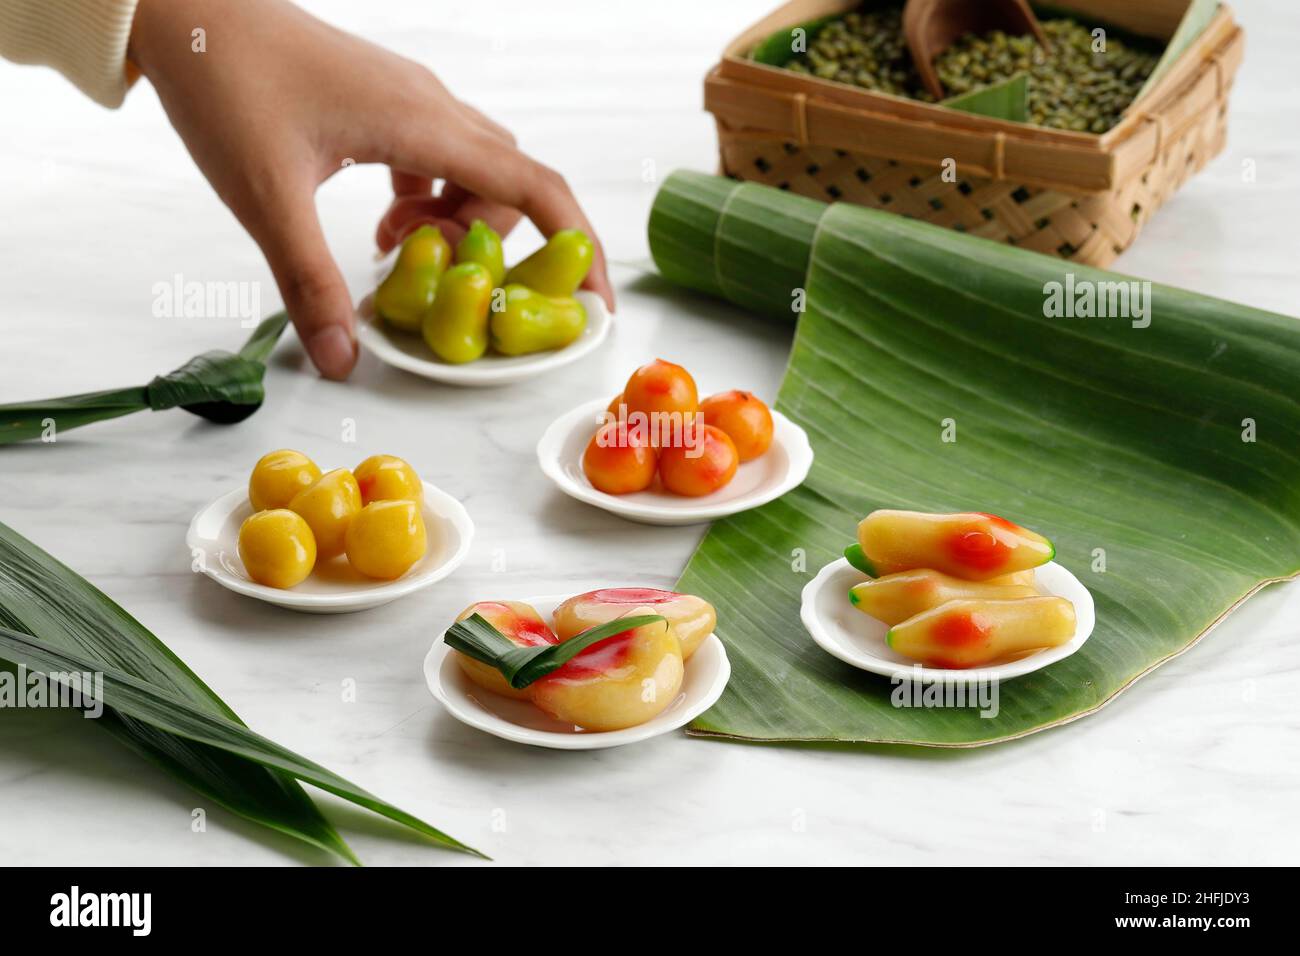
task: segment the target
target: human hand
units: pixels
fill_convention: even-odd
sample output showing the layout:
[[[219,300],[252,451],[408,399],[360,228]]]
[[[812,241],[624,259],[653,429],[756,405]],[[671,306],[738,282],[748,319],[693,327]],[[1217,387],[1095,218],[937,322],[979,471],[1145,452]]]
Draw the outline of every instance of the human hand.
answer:
[[[396,197],[380,224],[377,241],[387,251],[420,222],[437,222],[453,245],[473,218],[482,218],[504,235],[525,215],[547,236],[563,228],[580,228],[595,240],[595,261],[586,285],[614,307],[601,246],[570,188],[559,174],[518,150],[510,133],[457,99],[426,68],[321,22],[284,0],[139,0],[128,55],[155,88],[170,119],[199,168],[264,253],[298,333],[317,368],[328,378],[345,379],[357,360],[351,296],[324,239],[314,202],[315,189],[348,161],[389,165]],[[194,52],[192,30],[206,30],[206,52]],[[445,181],[440,196],[431,195],[434,180]]]

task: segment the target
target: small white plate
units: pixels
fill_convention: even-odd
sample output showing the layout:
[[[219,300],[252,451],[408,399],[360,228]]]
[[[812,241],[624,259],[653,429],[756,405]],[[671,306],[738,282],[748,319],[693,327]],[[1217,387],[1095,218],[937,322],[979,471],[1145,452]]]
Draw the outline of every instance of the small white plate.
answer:
[[[758,458],[740,465],[732,481],[717,492],[697,498],[675,495],[663,489],[657,480],[647,491],[612,496],[593,487],[583,472],[582,457],[608,405],[608,400],[593,400],[562,415],[546,429],[536,449],[541,470],[565,493],[577,499],[632,520],[653,525],[685,525],[708,521],[755,508],[785,494],[805,481],[814,457],[805,431],[781,413],[773,409],[774,437],[770,449]]]
[[[565,348],[519,356],[502,356],[490,351],[478,360],[462,364],[443,362],[432,352],[419,334],[400,332],[389,327],[375,314],[372,294],[361,301],[356,312],[358,342],[385,363],[431,380],[451,385],[476,387],[504,385],[547,373],[576,361],[596,350],[608,336],[612,323],[603,301],[595,293],[580,291],[575,296],[587,310],[587,324],[579,338]]]
[[[428,553],[399,579],[390,582],[374,581],[353,570],[343,555],[317,566],[308,578],[292,589],[278,589],[254,582],[248,577],[238,553],[238,533],[242,522],[254,512],[244,488],[227,493],[199,511],[191,523],[185,538],[198,569],[228,589],[281,607],[311,613],[345,613],[377,607],[424,588],[452,573],[467,556],[475,530],[467,510],[452,496],[425,481],[423,513],[429,541]]]
[[[816,643],[833,656],[855,667],[884,676],[910,680],[920,677],[923,681],[937,680],[1008,679],[1038,670],[1073,654],[1085,643],[1094,628],[1095,616],[1093,600],[1089,591],[1071,572],[1054,561],[1035,569],[1038,588],[1043,594],[1064,597],[1073,602],[1077,623],[1075,635],[1065,644],[1035,652],[1025,657],[988,667],[965,669],[948,669],[927,667],[894,651],[885,642],[888,625],[856,609],[848,599],[849,588],[869,578],[844,559],[840,559],[825,566],[802,591],[801,620]]]
[[[486,691],[471,682],[455,659],[451,648],[439,636],[424,660],[424,672],[431,694],[459,721],[498,737],[529,745],[566,750],[600,749],[638,742],[676,730],[708,710],[720,697],[730,676],[730,665],[724,646],[716,634],[710,634],[686,663],[683,682],[675,701],[652,719],[637,726],[615,731],[589,732],[551,718],[529,701],[512,699]],[[522,599],[549,620],[555,608],[570,595],[552,595]]]

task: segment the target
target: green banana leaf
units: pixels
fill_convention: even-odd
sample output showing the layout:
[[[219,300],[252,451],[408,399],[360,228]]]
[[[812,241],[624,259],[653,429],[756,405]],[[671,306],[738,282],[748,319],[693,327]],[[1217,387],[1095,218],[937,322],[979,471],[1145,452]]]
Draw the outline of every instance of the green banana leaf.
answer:
[[[1294,319],[1152,283],[1148,325],[1139,318],[1048,318],[1044,306],[1049,283],[1129,281],[1123,277],[849,204],[823,205],[809,232],[809,201],[764,187],[675,172],[660,189],[650,219],[650,248],[663,276],[775,317],[790,317],[796,290],[776,288],[767,277],[798,274],[806,301],[776,405],[808,431],[817,459],[804,486],[768,505],[715,523],[686,568],[678,588],[713,600],[734,667],[721,702],[691,726],[692,734],[767,741],[838,741],[970,746],[1006,740],[1070,721],[1097,710],[1150,670],[1190,647],[1254,590],[1300,573],[1300,330]],[[846,666],[816,647],[799,622],[800,591],[821,566],[840,557],[861,516],[878,507],[1001,513],[1050,536],[1058,558],[1093,592],[1098,618],[1092,638],[1074,656],[1000,686],[1000,710],[991,720],[972,709],[906,709],[891,705],[891,681]],[[943,441],[944,422],[955,423],[956,442]]]
[[[414,830],[441,846],[481,856],[478,852],[316,764],[250,731],[229,707],[148,630],[94,586],[15,531],[0,523],[0,659],[40,674],[102,673],[104,715],[94,721],[178,780],[236,814],[357,863],[355,855],[298,784],[305,781]]]
[[[1018,73],[1007,80],[979,88],[968,93],[946,99],[939,104],[947,108],[1015,122],[1025,122],[1028,115],[1028,89],[1029,79],[1027,73]]]
[[[263,380],[266,360],[289,320],[283,311],[262,321],[238,354],[215,349],[195,357],[172,372],[155,377],[148,385],[40,400],[0,405],[0,446],[44,437],[47,433],[46,421],[52,422],[55,433],[148,409],[159,411],[179,407],[219,424],[231,424],[246,419],[260,407],[264,398]]]
[[[1206,28],[1217,12],[1220,4],[1218,0],[1190,0],[1187,8],[1174,33],[1169,39],[1161,56],[1152,72],[1131,103],[1139,103],[1143,97],[1173,65]]]
[[[756,62],[772,66],[783,66],[795,56],[793,30],[803,29],[805,42],[811,42],[816,36],[819,30],[828,23],[840,18],[841,14],[833,14],[816,18],[775,31],[757,44],[750,53],[750,58]]]

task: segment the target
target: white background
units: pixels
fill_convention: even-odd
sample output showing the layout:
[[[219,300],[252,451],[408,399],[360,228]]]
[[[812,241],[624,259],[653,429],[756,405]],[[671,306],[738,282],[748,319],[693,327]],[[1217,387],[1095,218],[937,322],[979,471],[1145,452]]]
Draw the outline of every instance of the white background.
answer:
[[[558,495],[541,477],[532,455],[537,436],[556,414],[595,395],[612,395],[632,367],[660,353],[689,364],[706,391],[739,386],[774,396],[790,335],[727,306],[676,293],[646,275],[645,219],[655,186],[643,172],[716,168],[716,135],[701,105],[703,75],[728,40],[774,6],[775,0],[542,3],[325,2],[305,4],[328,20],[430,65],[454,91],[511,127],[527,149],[568,175],[615,261],[620,310],[614,340],[599,354],[546,381],[473,393],[437,387],[364,359],[348,385],[320,381],[290,334],[271,364],[268,405],[244,425],[221,430],[178,412],[101,424],[45,445],[0,449],[0,517],[101,586],[156,633],[258,731],[309,756],[506,863],[759,862],[983,863],[1289,863],[1297,854],[1300,587],[1267,590],[1196,648],[1157,671],[1094,717],[1016,742],[970,752],[748,746],[674,737],[606,753],[560,753],[513,746],[453,722],[427,695],[419,665],[431,641],[470,600],[631,582],[670,585],[702,531],[637,527]],[[179,273],[189,280],[260,280],[265,313],[279,305],[260,255],[196,171],[145,84],[115,113],[93,106],[51,71],[0,64],[5,146],[0,151],[0,402],[139,383],[208,347],[235,347],[245,335],[230,319],[152,319],[153,284]],[[464,499],[480,532],[468,564],[443,586],[376,612],[333,618],[302,617],[233,595],[189,571],[183,531],[197,507],[240,483],[260,453],[297,446],[332,468],[380,451],[406,455],[426,477]],[[1238,14],[1249,35],[1226,152],[1161,210],[1116,269],[1281,312],[1296,312],[1300,142],[1295,63],[1300,17],[1285,0],[1242,0]],[[209,807],[206,833],[190,832],[191,812],[202,801],[78,717],[16,712],[0,714],[0,863],[320,863],[325,857]],[[330,241],[358,297],[369,288],[374,221],[387,202],[385,172],[359,166],[335,177],[318,196]],[[321,802],[366,863],[467,863],[321,795]],[[516,257],[536,244],[532,229],[520,229],[507,248]],[[356,419],[358,443],[340,442],[342,419]],[[341,682],[356,680],[358,702],[341,702]],[[1242,181],[1245,161],[1255,161],[1258,181]],[[491,570],[499,550],[508,572]]]

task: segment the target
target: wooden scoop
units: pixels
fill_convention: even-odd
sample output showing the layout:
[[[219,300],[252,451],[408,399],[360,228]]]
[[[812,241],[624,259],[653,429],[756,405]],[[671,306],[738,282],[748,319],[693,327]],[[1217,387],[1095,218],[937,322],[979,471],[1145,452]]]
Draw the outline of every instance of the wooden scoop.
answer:
[[[907,44],[922,84],[938,100],[945,98],[945,92],[934,68],[934,59],[965,34],[983,34],[997,29],[1011,35],[1032,35],[1045,50],[1049,45],[1041,26],[1026,0],[907,0],[903,16],[903,26]]]

